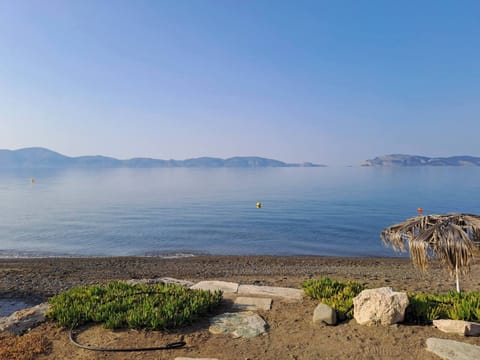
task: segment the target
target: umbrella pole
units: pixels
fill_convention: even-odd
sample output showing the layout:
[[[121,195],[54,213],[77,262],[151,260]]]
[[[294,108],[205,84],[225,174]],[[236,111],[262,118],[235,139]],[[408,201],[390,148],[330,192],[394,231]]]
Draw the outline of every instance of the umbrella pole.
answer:
[[[459,294],[460,292],[459,279],[458,270],[458,266],[457,263],[455,267],[456,281],[456,289]]]

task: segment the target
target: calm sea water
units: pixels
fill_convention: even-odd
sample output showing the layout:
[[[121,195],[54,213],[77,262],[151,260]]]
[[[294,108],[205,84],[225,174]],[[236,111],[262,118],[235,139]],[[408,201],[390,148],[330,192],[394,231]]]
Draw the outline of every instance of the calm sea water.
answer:
[[[409,168],[393,168],[329,167],[321,168],[207,169],[113,169],[91,170],[28,170],[0,172],[0,257],[77,255],[86,256],[212,254],[323,255],[344,256],[397,256],[392,250],[383,247],[379,234],[384,227],[416,215],[417,207],[422,207],[426,213],[465,212],[480,213],[480,168],[467,167]],[[261,209],[254,207],[257,201],[264,203]]]

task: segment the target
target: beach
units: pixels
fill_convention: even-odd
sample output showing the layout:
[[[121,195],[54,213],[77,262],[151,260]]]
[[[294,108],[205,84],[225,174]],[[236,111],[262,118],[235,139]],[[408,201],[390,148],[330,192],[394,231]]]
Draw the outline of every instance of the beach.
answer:
[[[454,280],[438,263],[432,262],[428,271],[424,273],[414,268],[409,258],[383,258],[379,257],[367,258],[300,256],[194,256],[167,259],[158,257],[101,257],[79,258],[42,258],[0,259],[0,294],[21,297],[46,298],[73,286],[117,280],[169,277],[194,281],[212,279],[279,286],[300,287],[304,280],[321,276],[327,276],[341,280],[353,280],[363,283],[369,287],[392,286],[395,290],[416,291],[446,291],[454,289]],[[473,262],[470,273],[461,278],[462,290],[478,290],[480,286],[480,261]]]
[[[0,259],[0,296],[34,301],[42,301],[53,295],[77,285],[99,283],[116,280],[168,277],[193,281],[211,279],[231,281],[248,284],[279,286],[300,288],[305,279],[327,276],[340,280],[355,280],[371,288],[389,286],[398,291],[446,291],[454,289],[454,279],[436,263],[432,263],[427,274],[415,270],[409,258],[349,258],[327,257],[227,256],[197,256],[169,259],[154,257],[137,257]],[[274,299],[272,310],[258,312],[270,324],[267,335],[252,339],[233,339],[227,336],[209,334],[207,319],[177,332],[129,331],[109,331],[97,326],[86,328],[79,336],[80,341],[96,345],[119,346],[152,346],[178,340],[183,335],[188,347],[184,349],[152,352],[114,353],[96,353],[77,348],[69,342],[67,331],[47,322],[32,331],[48,338],[51,343],[51,352],[38,358],[96,359],[100,357],[107,359],[173,359],[177,356],[210,357],[221,359],[333,359],[353,357],[359,359],[435,359],[436,357],[425,350],[425,340],[429,337],[438,337],[458,340],[480,345],[480,338],[466,338],[444,333],[429,326],[404,325],[381,327],[359,326],[354,320],[331,327],[312,324],[311,318],[317,302],[306,298],[300,303],[292,303]],[[477,259],[472,265],[470,274],[461,277],[462,290],[480,290],[480,263]]]

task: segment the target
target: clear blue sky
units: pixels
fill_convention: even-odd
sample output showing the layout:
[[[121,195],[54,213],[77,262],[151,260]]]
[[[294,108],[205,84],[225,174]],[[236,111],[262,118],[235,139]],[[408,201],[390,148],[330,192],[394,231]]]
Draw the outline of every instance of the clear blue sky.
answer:
[[[142,1],[98,0],[50,1],[0,0],[0,148],[13,149],[30,146],[44,146],[68,155],[100,154],[124,158],[139,156],[182,159],[199,156],[257,155],[288,161],[311,161],[330,164],[356,164],[373,156],[390,153],[403,153],[437,156],[470,154],[480,156],[480,1],[359,1],[198,0]]]

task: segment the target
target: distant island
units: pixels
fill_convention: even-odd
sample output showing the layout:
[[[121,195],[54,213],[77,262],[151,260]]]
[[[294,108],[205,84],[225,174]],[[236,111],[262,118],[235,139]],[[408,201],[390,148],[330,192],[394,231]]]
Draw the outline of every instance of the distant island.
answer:
[[[149,158],[134,158],[126,160],[120,160],[115,158],[102,156],[91,156],[69,157],[45,148],[35,147],[13,150],[0,150],[0,168],[92,168],[160,168],[183,167],[222,168],[222,167],[237,168],[289,167],[321,167],[326,166],[307,162],[299,164],[293,163],[286,163],[281,161],[259,157],[234,157],[226,159],[207,157],[202,157],[183,160],[165,160]]]
[[[480,166],[480,157],[466,156],[438,157],[429,157],[414,155],[392,154],[377,157],[365,161],[361,166],[375,166],[396,167],[419,166]]]

